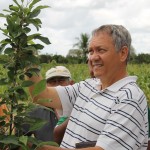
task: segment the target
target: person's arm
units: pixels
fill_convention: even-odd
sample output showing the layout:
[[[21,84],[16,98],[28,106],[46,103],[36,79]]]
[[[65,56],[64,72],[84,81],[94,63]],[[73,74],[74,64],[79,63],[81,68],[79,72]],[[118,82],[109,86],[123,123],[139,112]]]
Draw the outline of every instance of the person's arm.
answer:
[[[57,125],[54,129],[54,141],[60,145],[64,135],[68,122],[69,118],[62,123],[63,124]]]
[[[53,87],[48,87],[46,86],[45,90],[41,93],[35,97],[34,96],[32,93],[34,89],[34,85],[29,87],[29,91],[33,99],[33,102],[49,107],[53,108],[62,109],[61,101],[60,100],[57,92],[55,88]],[[37,83],[43,79],[40,73],[38,74],[40,75],[34,76],[33,76],[30,78],[26,76],[26,80],[29,80],[35,82],[33,83]],[[42,99],[50,99],[50,102],[44,102],[44,103],[40,101],[39,100]]]
[[[105,150],[102,148],[97,146],[93,147],[84,148],[78,149],[70,149],[57,147],[45,145],[46,146],[43,146],[37,149],[38,150]]]
[[[5,114],[3,111],[6,110],[8,113],[8,109],[6,105],[7,104],[2,104],[0,107],[0,116],[6,116],[5,121],[8,122],[9,122],[10,118],[10,116]],[[0,100],[1,102],[1,98]]]

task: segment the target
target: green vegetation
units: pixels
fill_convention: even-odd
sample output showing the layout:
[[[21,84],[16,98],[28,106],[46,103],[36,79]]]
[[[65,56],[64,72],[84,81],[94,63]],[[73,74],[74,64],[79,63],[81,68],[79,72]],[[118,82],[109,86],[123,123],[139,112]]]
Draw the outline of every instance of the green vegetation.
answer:
[[[90,37],[89,35],[85,33],[81,33],[80,37],[78,37],[76,38],[77,42],[77,43],[74,44],[74,47],[76,47],[80,50],[82,51],[83,57],[83,62],[86,62],[88,49],[88,45]]]
[[[0,17],[4,18],[6,22],[3,27],[0,27],[0,31],[6,36],[0,43],[0,99],[1,97],[0,104],[6,104],[9,110],[5,112],[5,116],[0,116],[0,127],[4,127],[3,134],[0,134],[0,150],[4,150],[5,149],[10,150],[20,147],[24,150],[28,150],[28,142],[33,144],[32,150],[44,143],[42,143],[33,137],[30,137],[23,135],[22,128],[23,122],[31,125],[30,131],[36,130],[41,127],[45,122],[32,119],[28,114],[31,110],[31,109],[37,107],[30,102],[31,99],[27,91],[27,87],[35,83],[29,81],[25,81],[25,76],[31,77],[34,74],[38,74],[39,70],[38,68],[31,68],[35,65],[42,64],[42,75],[44,76],[46,71],[50,68],[57,65],[64,65],[70,70],[72,75],[72,79],[76,82],[83,80],[90,77],[88,67],[86,64],[81,64],[86,62],[88,40],[89,38],[87,34],[81,34],[81,38],[77,38],[78,42],[75,45],[78,49],[69,54],[66,58],[60,55],[38,55],[38,51],[43,49],[45,46],[34,41],[38,40],[46,44],[50,44],[49,38],[45,37],[38,33],[32,33],[30,27],[34,26],[38,31],[42,24],[41,20],[37,17],[40,13],[42,9],[50,7],[48,6],[35,5],[42,0],[13,0],[13,5],[9,5],[8,9],[3,11],[6,13],[0,13]],[[139,77],[138,82],[139,85],[144,92],[147,97],[149,106],[150,104],[150,59],[150,55],[147,54],[137,55],[132,55],[132,63],[138,63],[138,65],[134,64],[129,65],[128,69],[130,75],[136,75]],[[44,78],[40,83],[36,84],[35,88],[33,92],[34,96],[39,93],[45,88],[46,84],[46,80]],[[10,117],[10,121],[7,123],[5,120],[8,114]],[[58,146],[55,142],[45,143],[48,144]],[[80,56],[80,51],[83,53]]]
[[[133,64],[129,64],[128,67],[128,71],[130,75],[135,75],[139,78],[138,79],[137,81],[139,85],[144,92],[147,98],[149,106],[150,106],[150,64],[139,64],[141,65]],[[76,82],[78,82],[86,79],[90,77],[88,68],[87,64],[65,64],[66,67],[69,69],[72,75],[72,79]],[[45,76],[45,72],[52,67],[58,65],[65,65],[64,64],[58,64],[55,62],[51,62],[53,63],[46,64],[42,64],[42,73],[43,77]],[[0,93],[3,92],[4,88],[5,87],[1,87],[0,89]],[[4,72],[4,71],[0,65],[0,72]]]
[[[128,67],[128,71],[130,75],[136,75],[138,78],[137,82],[140,87],[144,92],[147,98],[148,104],[150,107],[150,64],[130,64]]]
[[[58,63],[67,64],[80,64],[84,62],[85,63],[82,53],[82,51],[78,49],[71,49],[70,51],[69,49],[68,55],[65,57],[61,55],[55,55],[47,54],[43,54],[38,56],[41,63],[49,63],[54,60]],[[139,55],[132,54],[130,57],[130,63],[135,64],[150,64],[150,54],[137,54]]]
[[[39,59],[37,55],[38,50],[42,50],[45,46],[34,41],[38,39],[41,43],[50,44],[49,38],[45,37],[38,33],[32,33],[30,27],[34,26],[38,31],[42,24],[41,20],[36,17],[40,14],[41,10],[50,6],[35,5],[41,0],[13,0],[13,4],[8,6],[10,7],[6,10],[2,10],[6,13],[0,13],[0,17],[2,17],[6,22],[3,27],[0,27],[0,31],[5,35],[4,39],[0,41],[0,53],[3,54],[0,58],[0,70],[1,68],[0,75],[0,106],[3,104],[7,105],[8,111],[3,111],[5,115],[0,117],[0,129],[2,129],[0,135],[0,150],[14,150],[20,148],[23,150],[29,150],[28,143],[32,143],[33,144],[30,150],[34,150],[43,143],[32,136],[31,137],[25,136],[22,128],[24,123],[29,124],[30,126],[29,132],[36,130],[43,126],[44,122],[38,119],[32,119],[29,112],[37,106],[30,102],[30,97],[26,91],[27,87],[35,83],[29,81],[25,81],[25,76],[31,77],[33,74],[37,74],[39,70],[38,68],[29,67],[40,63]],[[46,80],[42,80],[40,88],[34,90],[34,95],[35,95],[46,87]],[[10,118],[8,122],[6,121],[7,115]],[[49,144],[57,145],[56,143],[50,142]]]
[[[150,64],[129,64],[128,67],[128,71],[130,75],[135,75],[139,78],[138,79],[137,81],[140,87],[144,92],[147,98],[149,106],[150,106]],[[86,79],[90,77],[88,68],[87,64],[58,64],[55,62],[51,62],[53,63],[46,64],[42,64],[42,73],[43,77],[45,76],[45,72],[52,67],[58,65],[65,65],[70,71],[72,75],[72,79],[76,82],[78,82]],[[1,86],[0,91],[1,94],[4,91],[5,87],[3,86]],[[0,66],[0,72],[5,74],[5,70]]]

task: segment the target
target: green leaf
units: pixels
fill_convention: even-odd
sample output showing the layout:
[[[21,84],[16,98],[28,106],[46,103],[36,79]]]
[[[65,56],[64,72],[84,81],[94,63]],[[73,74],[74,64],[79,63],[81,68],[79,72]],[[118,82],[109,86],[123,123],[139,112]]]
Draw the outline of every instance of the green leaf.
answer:
[[[9,9],[17,12],[19,11],[19,8],[17,6],[9,5]]]
[[[8,16],[6,15],[5,15],[1,13],[0,12],[0,17],[2,17],[6,18]]]
[[[46,37],[44,37],[39,34],[33,34],[29,36],[28,35],[28,40],[37,39],[41,40],[43,43],[47,44],[51,44],[48,38]]]
[[[30,131],[38,130],[39,129],[48,122],[46,121],[41,119],[35,118],[34,118],[36,122],[37,123],[32,124],[32,125],[29,130]]]
[[[35,84],[33,92],[34,97],[35,96],[39,94],[43,91],[45,90],[46,86],[46,79],[44,79],[42,80],[36,84]]]
[[[4,49],[7,44],[2,44],[0,47],[0,53],[2,53]]]
[[[22,80],[26,79],[25,78],[25,77],[22,73],[20,76],[19,74],[19,79]]]
[[[14,21],[15,20],[17,25],[21,25],[20,24],[22,20],[18,17],[15,17]]]
[[[49,6],[40,6],[36,7],[33,11],[35,10],[39,10],[47,8],[49,8]]]
[[[3,109],[4,114],[7,114],[7,110],[5,109]],[[7,117],[6,115],[5,117]]]
[[[42,23],[40,19],[36,18],[37,19],[30,19],[29,18],[28,23],[33,24],[36,28],[38,31],[39,29],[40,28]]]
[[[1,127],[5,125],[5,120],[4,122],[5,117],[4,116],[0,119],[4,118],[2,119],[4,120],[0,121],[0,125]]]
[[[0,85],[6,85],[7,84],[6,79],[7,81],[7,78],[4,78],[0,79]]]
[[[33,0],[31,4],[29,6],[30,11],[31,10],[35,4],[41,1],[42,0]]]
[[[20,145],[17,137],[15,136],[7,136],[7,137],[1,140],[0,139],[0,143],[9,144],[11,144]]]
[[[0,64],[4,64],[8,62],[7,60],[4,60],[0,58]]]
[[[32,30],[31,29],[27,27],[22,30],[26,33],[28,33]]]
[[[28,41],[28,44],[33,46],[35,43],[33,40],[29,40],[31,41]]]
[[[29,18],[33,18],[38,16],[40,14],[41,10],[33,10],[35,11],[31,12]]]
[[[3,11],[5,11],[9,13],[11,13],[11,11],[9,10],[4,9]]]
[[[40,44],[33,44],[35,45],[31,45],[35,47],[35,49],[39,50],[40,48],[40,50],[44,48],[44,46]]]
[[[19,34],[19,30],[20,26],[16,24],[15,25],[14,18],[9,16],[8,18],[7,16],[7,20],[8,26],[7,27],[8,31],[10,34],[11,35],[14,37],[18,35]]]
[[[13,0],[20,9],[21,7],[17,1],[18,0]]]
[[[28,137],[29,136],[21,136],[20,138],[19,136],[19,141],[23,143],[25,145],[27,145]]]
[[[22,34],[18,37],[15,38],[19,39],[19,45],[22,45],[20,46],[25,47],[27,44],[27,35],[24,33],[20,33]]]
[[[35,47],[31,45],[32,46],[27,46],[27,47],[23,49],[26,50],[28,51],[28,50],[35,51],[36,51]]]
[[[14,49],[10,48],[6,48],[4,52],[6,54],[10,54],[14,52]]]
[[[38,33],[37,34],[33,34],[28,36],[28,41],[33,40],[31,39],[36,39],[36,37],[42,35]]]
[[[24,81],[21,86],[24,87],[28,87],[34,84],[34,82],[30,81]]]
[[[4,29],[0,28],[0,29],[3,33],[7,35],[8,34],[8,30],[6,29]]]
[[[15,75],[14,69],[10,69],[7,73],[8,77],[9,77],[9,79],[13,80]]]
[[[16,92],[20,94],[24,94],[25,92],[23,88],[19,86],[17,87],[16,87],[13,89],[17,91]]]
[[[47,37],[40,36],[36,37],[36,38],[42,41],[43,43],[47,44],[51,44],[48,38]]]
[[[30,11],[29,18],[33,18],[39,15],[41,11],[41,9],[48,8],[50,6],[40,6],[36,7],[31,13]]]
[[[3,44],[10,44],[11,42],[11,40],[7,38],[7,39],[2,40],[0,43]]]
[[[23,11],[26,16],[29,12],[30,11],[29,8],[23,8]]]
[[[31,23],[38,25],[40,28],[40,26],[42,23],[40,19],[38,18],[33,18],[35,19],[30,19]]]
[[[26,54],[25,61],[29,62],[28,61],[32,63],[33,64],[39,64],[39,60],[38,57],[37,57],[33,55],[28,54],[27,56]]]

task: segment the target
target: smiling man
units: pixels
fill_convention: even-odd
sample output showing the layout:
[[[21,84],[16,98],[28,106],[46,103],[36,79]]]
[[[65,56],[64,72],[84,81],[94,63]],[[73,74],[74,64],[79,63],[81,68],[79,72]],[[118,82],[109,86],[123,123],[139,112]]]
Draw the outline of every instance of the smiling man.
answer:
[[[45,103],[44,105],[62,110],[71,114],[63,140],[59,148],[51,146],[44,146],[38,149],[40,150],[65,150],[76,149],[76,144],[82,142],[89,142],[96,141],[96,145],[94,147],[82,148],[86,150],[146,150],[148,141],[148,119],[147,102],[143,92],[136,83],[137,77],[135,76],[129,76],[127,72],[127,62],[129,58],[131,43],[131,36],[127,29],[120,25],[103,25],[93,31],[89,46],[89,65],[97,79],[90,79],[65,87],[60,86],[53,88],[48,88],[35,98],[33,99],[36,103],[38,99],[47,98],[52,98],[52,103]],[[38,82],[43,78],[41,77],[33,77],[29,79]],[[34,87],[30,87],[31,94]]]

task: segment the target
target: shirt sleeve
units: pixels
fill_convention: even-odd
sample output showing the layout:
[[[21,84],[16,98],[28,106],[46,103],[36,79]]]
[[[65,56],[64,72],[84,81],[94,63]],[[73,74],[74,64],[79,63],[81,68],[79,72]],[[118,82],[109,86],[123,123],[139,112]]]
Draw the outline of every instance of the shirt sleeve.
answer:
[[[62,112],[63,110],[62,116],[67,116],[69,117],[71,113],[77,97],[78,95],[78,93],[79,83],[75,83],[77,84],[66,86],[59,86],[55,87],[58,93],[60,100],[62,104],[62,110],[63,108]]]

